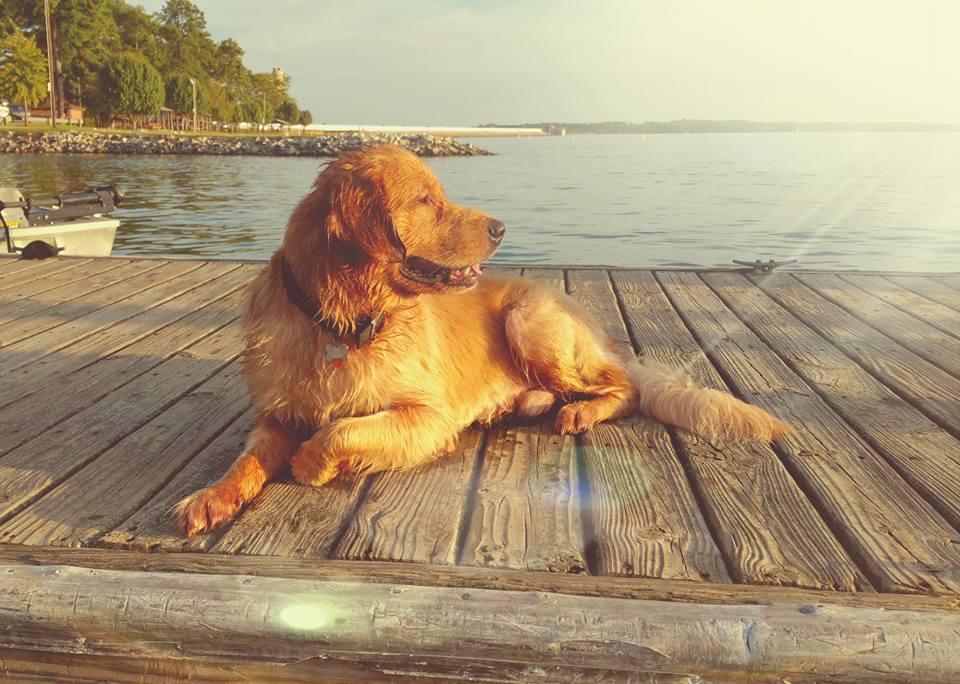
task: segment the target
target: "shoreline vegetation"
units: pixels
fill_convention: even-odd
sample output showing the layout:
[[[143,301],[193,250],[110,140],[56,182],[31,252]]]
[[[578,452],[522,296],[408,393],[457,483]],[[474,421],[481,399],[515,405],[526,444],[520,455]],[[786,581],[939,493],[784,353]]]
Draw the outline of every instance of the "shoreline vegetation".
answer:
[[[422,157],[457,156],[486,156],[492,153],[480,147],[448,137],[432,135],[354,132],[343,134],[306,135],[294,137],[280,135],[174,134],[166,132],[147,133],[64,130],[31,131],[7,129],[0,131],[0,153],[25,154],[97,154],[224,155],[322,157],[336,156],[343,152],[381,144],[396,144]]]

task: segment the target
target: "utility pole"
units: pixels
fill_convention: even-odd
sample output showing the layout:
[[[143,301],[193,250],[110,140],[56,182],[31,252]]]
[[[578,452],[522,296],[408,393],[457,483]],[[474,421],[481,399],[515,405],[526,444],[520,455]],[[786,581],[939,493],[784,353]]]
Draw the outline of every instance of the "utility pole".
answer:
[[[197,101],[196,79],[190,78],[191,86],[192,84],[193,108],[193,130],[197,132],[198,126]]]
[[[52,40],[51,24],[49,0],[44,0],[45,25],[47,49],[48,69],[48,87],[49,95],[50,123],[51,127],[55,127],[55,97],[54,86],[55,88]],[[24,111],[25,118],[29,118],[29,111]]]
[[[261,127],[265,127],[265,91],[262,91],[261,94],[262,98],[261,119]]]

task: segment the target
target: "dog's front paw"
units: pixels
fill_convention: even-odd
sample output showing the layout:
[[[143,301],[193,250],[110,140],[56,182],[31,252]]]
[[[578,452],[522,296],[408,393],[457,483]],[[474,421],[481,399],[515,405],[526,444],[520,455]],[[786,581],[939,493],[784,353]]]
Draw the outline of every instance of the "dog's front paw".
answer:
[[[596,405],[589,401],[579,401],[562,406],[558,412],[555,423],[556,430],[561,434],[579,434],[588,430],[601,420]]]
[[[340,472],[339,463],[322,451],[312,447],[307,443],[303,443],[291,460],[291,471],[294,478],[299,483],[312,486],[322,486],[334,479]]]
[[[174,506],[173,512],[177,519],[180,530],[188,537],[193,537],[203,532],[209,531],[234,518],[245,502],[240,491],[220,484],[216,484],[197,491]]]

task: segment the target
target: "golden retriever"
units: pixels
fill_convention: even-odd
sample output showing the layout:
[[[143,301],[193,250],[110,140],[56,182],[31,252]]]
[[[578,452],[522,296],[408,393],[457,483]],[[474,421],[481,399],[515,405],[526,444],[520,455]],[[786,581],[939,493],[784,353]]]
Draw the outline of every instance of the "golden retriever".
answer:
[[[460,433],[473,422],[487,425],[510,413],[531,417],[549,412],[557,403],[556,430],[577,434],[600,422],[641,410],[664,422],[708,436],[771,441],[787,429],[778,419],[725,393],[696,387],[677,374],[623,355],[575,301],[529,279],[481,277],[481,264],[494,253],[506,232],[502,223],[483,213],[449,202],[434,174],[416,156],[395,146],[381,146],[343,155],[320,172],[311,192],[294,209],[281,247],[251,285],[244,320],[243,371],[257,416],[245,449],[222,479],[181,501],[176,508],[182,530],[192,536],[230,520],[288,465],[297,482],[319,487],[339,475],[416,467],[453,450]]]

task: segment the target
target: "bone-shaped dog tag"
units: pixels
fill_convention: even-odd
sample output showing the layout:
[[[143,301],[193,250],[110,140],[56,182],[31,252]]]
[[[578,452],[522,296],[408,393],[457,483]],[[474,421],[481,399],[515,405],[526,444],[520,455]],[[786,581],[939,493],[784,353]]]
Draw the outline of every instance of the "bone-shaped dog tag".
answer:
[[[325,346],[325,361],[331,364],[336,368],[340,368],[346,364],[348,346],[342,343],[337,345],[327,344]]]

